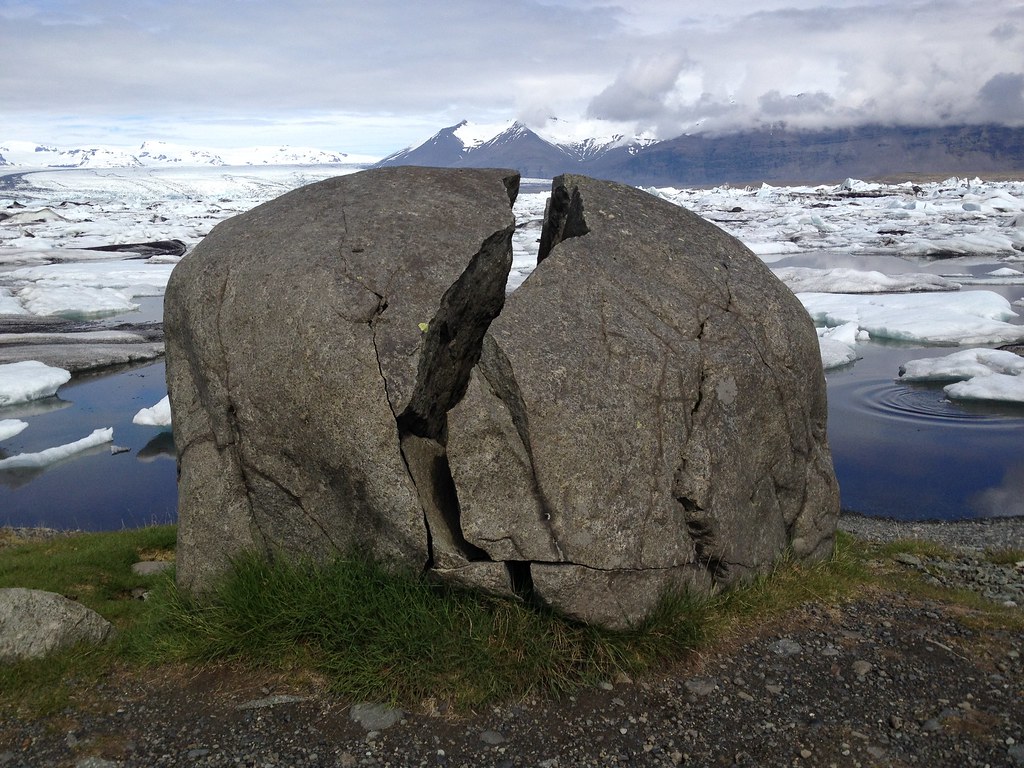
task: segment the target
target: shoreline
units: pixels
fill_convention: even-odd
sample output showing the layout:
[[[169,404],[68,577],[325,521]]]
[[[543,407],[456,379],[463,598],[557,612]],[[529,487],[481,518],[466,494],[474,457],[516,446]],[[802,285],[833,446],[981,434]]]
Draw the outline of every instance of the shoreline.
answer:
[[[868,517],[855,512],[842,511],[836,528],[870,542],[886,543],[904,539],[913,539],[933,542],[951,549],[973,553],[1001,549],[1024,549],[1024,516],[993,517],[945,521],[910,521],[887,518]],[[62,529],[0,525],[0,547],[23,541],[37,541],[88,533],[102,533],[105,531],[87,531],[79,529]]]

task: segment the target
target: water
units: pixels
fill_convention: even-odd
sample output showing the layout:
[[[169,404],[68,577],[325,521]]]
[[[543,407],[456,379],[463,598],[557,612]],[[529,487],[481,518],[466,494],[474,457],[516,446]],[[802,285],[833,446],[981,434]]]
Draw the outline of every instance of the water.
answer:
[[[857,347],[863,357],[853,365],[827,373],[831,445],[844,508],[868,515],[901,519],[955,519],[1024,514],[1024,406],[948,402],[939,384],[907,384],[896,381],[900,365],[914,358],[943,356],[959,349],[874,341]],[[107,445],[40,472],[0,472],[0,525],[106,530],[174,521],[176,512],[175,461],[171,431],[133,425],[130,418],[141,408],[152,406],[166,394],[162,362],[97,375],[79,376],[60,389],[59,396],[29,406],[0,409],[0,419],[32,414],[29,429],[3,443],[0,456],[36,451],[86,436],[95,428],[113,426],[115,444],[131,449],[114,456]],[[907,261],[890,256],[851,256],[822,252],[782,259],[772,266],[848,266],[892,272],[968,272],[981,276],[998,265],[980,260],[924,263]],[[160,320],[162,300],[146,298],[131,321]],[[1013,301],[1024,296],[1024,286],[986,286]],[[116,325],[130,316],[102,320],[103,325]]]
[[[849,367],[827,373],[829,404],[829,438],[844,508],[866,515],[909,520],[974,518],[1007,515],[1024,515],[1024,406],[958,402],[945,399],[941,384],[903,383],[896,380],[900,365],[911,359],[946,355],[956,349],[871,343],[859,346],[865,357]]]
[[[17,436],[3,442],[0,457],[25,452],[35,452],[84,437],[97,428],[114,427],[114,444],[130,450],[113,456],[109,443],[42,470],[0,470],[0,526],[45,526],[63,529],[114,530],[175,521],[176,514],[176,473],[173,442],[169,429],[136,426],[130,420],[140,408],[152,406],[166,394],[163,362],[127,368],[109,374],[77,376],[61,388],[57,397],[25,405],[0,409],[0,419],[23,417],[30,426]]]

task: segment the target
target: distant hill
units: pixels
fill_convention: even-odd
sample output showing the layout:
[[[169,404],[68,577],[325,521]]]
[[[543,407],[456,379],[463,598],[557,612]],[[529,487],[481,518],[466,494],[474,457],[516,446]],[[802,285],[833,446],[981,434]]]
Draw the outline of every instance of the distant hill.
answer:
[[[718,135],[686,135],[654,143],[617,137],[604,141],[560,143],[547,140],[520,123],[515,123],[489,139],[467,143],[458,138],[464,123],[444,129],[418,147],[411,147],[381,160],[378,166],[405,165],[429,165],[445,167],[508,167],[518,169],[525,177],[548,178],[567,171],[646,186],[702,186],[729,183],[835,183],[850,177],[867,178],[929,174],[970,175],[987,172],[1000,173],[1024,172],[1024,129],[992,125],[937,127],[911,127],[870,125],[846,129],[802,131],[777,128]]]
[[[94,168],[179,166],[184,167],[265,165],[367,164],[374,159],[315,149],[283,146],[263,146],[234,149],[204,149],[156,141],[146,141],[136,148],[108,146],[60,147],[17,141],[0,142],[0,166],[39,168]]]

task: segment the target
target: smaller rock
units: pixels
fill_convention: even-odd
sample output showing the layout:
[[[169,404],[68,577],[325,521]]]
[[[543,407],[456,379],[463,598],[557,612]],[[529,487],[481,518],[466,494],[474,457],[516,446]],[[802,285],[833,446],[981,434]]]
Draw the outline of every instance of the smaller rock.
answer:
[[[486,744],[494,746],[504,743],[507,739],[500,733],[493,730],[485,730],[480,735],[480,740]]]
[[[685,681],[684,685],[691,694],[702,697],[709,695],[717,688],[717,683],[714,678],[700,677],[694,677]]]
[[[173,567],[175,563],[167,561],[143,561],[132,564],[132,572],[138,575],[147,576],[159,574]]]
[[[350,710],[350,719],[359,724],[368,731],[378,731],[386,729],[398,723],[404,718],[405,714],[401,709],[392,708],[384,704],[358,703],[353,705]]]
[[[802,646],[795,641],[789,638],[783,638],[776,641],[769,646],[769,651],[780,656],[790,656],[798,654],[802,652]]]
[[[1007,755],[1012,765],[1024,766],[1024,745],[1020,744],[1014,744],[1008,748]]]
[[[91,609],[55,593],[21,588],[0,589],[0,661],[13,661],[43,657],[55,651],[81,643],[99,644],[111,638],[116,631],[109,622]]]
[[[873,669],[873,665],[869,662],[864,660],[858,660],[852,663],[852,670],[856,676],[862,678]]]

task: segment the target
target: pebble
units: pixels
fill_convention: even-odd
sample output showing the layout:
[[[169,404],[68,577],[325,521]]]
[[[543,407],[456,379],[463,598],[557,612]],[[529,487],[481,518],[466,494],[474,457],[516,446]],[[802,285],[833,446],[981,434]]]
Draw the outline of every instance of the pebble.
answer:
[[[505,736],[498,732],[493,730],[485,730],[480,735],[480,740],[486,744],[494,746],[504,743],[506,740]]]
[[[353,705],[350,710],[350,720],[359,723],[366,731],[377,731],[384,730],[395,725],[403,719],[406,714],[400,709],[392,708],[384,704],[358,703]]]
[[[869,662],[864,660],[857,660],[852,665],[852,670],[857,677],[862,678],[873,669],[873,665]]]
[[[783,638],[776,641],[768,647],[771,652],[780,656],[790,656],[798,654],[802,652],[802,646],[795,641],[789,638]]]
[[[700,677],[694,677],[686,680],[684,685],[688,691],[696,696],[706,696],[714,692],[717,687],[717,683],[714,678]]]

